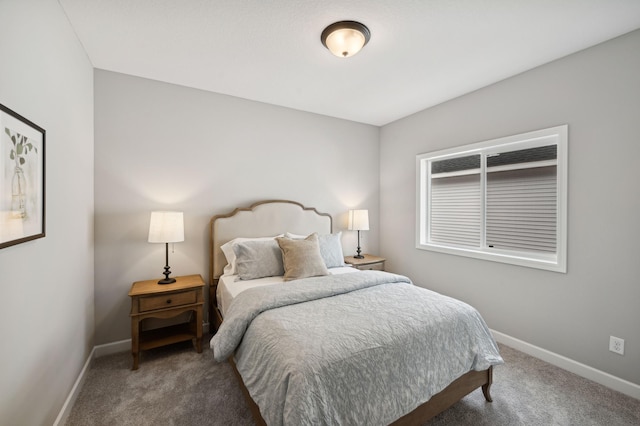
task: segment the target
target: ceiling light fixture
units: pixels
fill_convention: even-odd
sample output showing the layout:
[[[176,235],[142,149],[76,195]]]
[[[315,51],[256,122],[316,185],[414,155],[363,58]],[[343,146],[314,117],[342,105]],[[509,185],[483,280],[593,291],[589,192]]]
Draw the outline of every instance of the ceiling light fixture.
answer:
[[[332,24],[325,28],[321,35],[321,40],[324,46],[336,56],[343,57],[349,57],[354,55],[360,51],[364,45],[366,45],[370,39],[370,31],[366,26],[358,22],[352,21],[341,21]]]

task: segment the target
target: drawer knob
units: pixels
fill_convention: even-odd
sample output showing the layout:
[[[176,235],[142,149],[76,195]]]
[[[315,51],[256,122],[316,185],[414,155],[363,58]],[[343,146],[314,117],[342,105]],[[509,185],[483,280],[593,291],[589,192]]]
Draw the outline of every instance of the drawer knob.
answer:
[[[167,299],[166,303],[169,304],[171,304],[172,300],[171,302],[171,299]]]

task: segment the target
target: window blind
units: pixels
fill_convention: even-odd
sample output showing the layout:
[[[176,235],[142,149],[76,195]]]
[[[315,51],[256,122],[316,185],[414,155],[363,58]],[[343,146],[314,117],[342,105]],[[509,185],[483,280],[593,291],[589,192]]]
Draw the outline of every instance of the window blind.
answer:
[[[481,243],[481,227],[482,219],[480,173],[466,175],[435,178],[431,180],[431,195],[430,238],[433,243],[479,247]]]
[[[486,199],[486,243],[488,247],[493,248],[550,253],[556,253],[557,227],[557,187],[556,166],[546,166],[505,171],[491,172],[491,168],[487,168]]]

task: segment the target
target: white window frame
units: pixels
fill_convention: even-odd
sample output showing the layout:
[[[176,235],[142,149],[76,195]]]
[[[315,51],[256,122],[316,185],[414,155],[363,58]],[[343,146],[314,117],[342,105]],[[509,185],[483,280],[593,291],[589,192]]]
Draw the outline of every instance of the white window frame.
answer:
[[[563,125],[550,128],[476,143],[458,147],[416,155],[417,183],[417,205],[416,248],[433,251],[505,263],[564,273],[567,271],[567,194],[568,181],[567,177],[568,155],[568,125]],[[487,155],[511,149],[516,150],[547,145],[554,143],[557,147],[557,170],[556,253],[534,253],[511,250],[488,248],[485,240],[486,222],[486,172],[485,167]],[[451,157],[474,155],[481,154],[481,176],[482,210],[481,243],[479,247],[465,247],[431,242],[429,238],[430,210],[429,201],[431,181],[431,163]]]

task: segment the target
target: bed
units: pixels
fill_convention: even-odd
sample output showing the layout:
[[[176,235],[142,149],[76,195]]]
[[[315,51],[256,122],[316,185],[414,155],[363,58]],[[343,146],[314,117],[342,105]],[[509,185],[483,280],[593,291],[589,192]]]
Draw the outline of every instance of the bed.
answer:
[[[467,304],[414,285],[407,277],[381,271],[360,271],[343,264],[339,233],[333,233],[331,216],[293,201],[272,199],[211,218],[210,320],[216,332],[210,343],[216,361],[229,361],[237,376],[257,424],[334,424],[401,425],[420,424],[443,411],[477,388],[481,388],[486,400],[491,402],[490,389],[494,366],[503,363],[496,345],[479,313]]]

